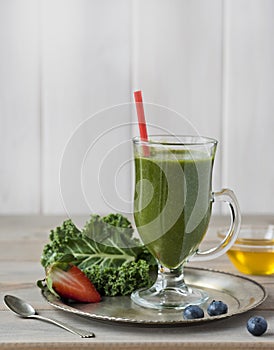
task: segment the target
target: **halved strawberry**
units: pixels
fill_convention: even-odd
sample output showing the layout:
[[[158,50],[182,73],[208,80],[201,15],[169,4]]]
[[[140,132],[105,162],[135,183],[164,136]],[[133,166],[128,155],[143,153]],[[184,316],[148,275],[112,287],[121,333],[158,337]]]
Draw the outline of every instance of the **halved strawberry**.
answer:
[[[76,266],[68,263],[60,262],[56,262],[49,267],[46,272],[46,280],[47,286],[52,293],[57,294],[61,297],[67,299],[71,299],[75,301],[84,302],[98,302],[102,299],[100,295],[92,283],[84,273]]]

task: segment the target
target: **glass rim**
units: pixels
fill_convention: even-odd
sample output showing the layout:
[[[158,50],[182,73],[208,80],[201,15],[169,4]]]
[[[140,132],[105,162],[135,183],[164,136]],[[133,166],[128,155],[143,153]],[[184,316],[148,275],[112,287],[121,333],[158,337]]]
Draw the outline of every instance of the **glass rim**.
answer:
[[[187,135],[174,135],[162,134],[160,135],[150,135],[147,140],[142,140],[140,136],[135,136],[132,140],[134,144],[158,145],[183,146],[200,146],[212,144],[213,145],[217,145],[218,141],[216,139],[208,137],[203,136]],[[170,141],[170,139],[174,139],[174,141]],[[183,139],[185,139],[184,143]]]

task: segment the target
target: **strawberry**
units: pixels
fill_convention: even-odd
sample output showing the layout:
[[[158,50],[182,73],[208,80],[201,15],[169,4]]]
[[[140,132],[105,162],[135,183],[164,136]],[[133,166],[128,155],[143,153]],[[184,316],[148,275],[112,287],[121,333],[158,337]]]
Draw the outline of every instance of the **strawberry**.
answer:
[[[46,280],[47,286],[52,293],[66,299],[69,299],[80,302],[98,302],[102,299],[100,295],[92,283],[84,273],[76,266],[68,263],[60,262],[56,262],[49,267],[46,272]]]

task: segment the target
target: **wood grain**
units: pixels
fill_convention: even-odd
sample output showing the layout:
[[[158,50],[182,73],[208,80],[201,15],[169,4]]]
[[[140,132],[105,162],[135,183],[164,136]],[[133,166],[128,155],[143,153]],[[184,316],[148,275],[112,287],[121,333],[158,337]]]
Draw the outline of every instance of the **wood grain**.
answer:
[[[105,323],[71,314],[55,309],[45,301],[35,283],[37,279],[42,278],[43,270],[39,262],[39,255],[43,246],[47,240],[48,229],[55,226],[61,218],[51,217],[45,217],[13,218],[0,218],[0,299],[6,294],[14,294],[32,303],[41,315],[55,318],[81,328],[95,332],[96,339],[82,339],[52,325],[36,320],[30,320],[22,319],[8,311],[4,304],[0,303],[0,349],[46,349],[50,348],[60,350],[74,348],[107,349],[126,349],[130,350],[145,349],[220,349],[273,349],[274,345],[273,335],[274,323],[273,308],[274,292],[274,283],[273,276],[252,276],[253,279],[263,284],[269,295],[266,301],[254,310],[249,312],[214,323],[201,324],[194,327],[178,327],[152,328],[120,325],[113,323]],[[250,335],[245,328],[247,319],[256,314],[260,314],[268,320],[269,328],[266,334],[257,338]],[[207,267],[238,274],[227,258],[223,256],[213,261],[200,264],[190,264],[194,266]],[[216,229],[226,221],[224,217],[215,217],[208,238],[208,244],[216,244]],[[273,223],[273,217],[244,217],[244,223]],[[19,252],[20,248],[25,240],[30,244]],[[10,247],[10,257],[5,251]],[[17,253],[19,258],[14,260]]]

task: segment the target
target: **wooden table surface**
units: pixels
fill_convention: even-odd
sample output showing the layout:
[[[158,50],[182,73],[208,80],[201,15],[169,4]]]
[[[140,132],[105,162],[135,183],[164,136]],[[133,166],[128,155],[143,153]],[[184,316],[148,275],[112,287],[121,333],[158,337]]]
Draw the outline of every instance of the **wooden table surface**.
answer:
[[[96,338],[83,339],[51,324],[32,319],[23,319],[10,312],[1,301],[0,306],[0,349],[68,349],[72,348],[109,349],[198,349],[274,349],[274,276],[251,276],[254,280],[262,284],[268,293],[268,297],[265,302],[255,309],[242,314],[212,323],[208,323],[187,327],[181,327],[151,328],[104,323],[55,309],[45,301],[36,285],[36,281],[44,277],[44,272],[39,261],[43,246],[48,240],[49,230],[62,222],[63,218],[59,217],[0,217],[0,296],[2,301],[5,294],[14,294],[30,302],[38,310],[41,315],[55,318],[80,328],[92,331],[96,334]],[[248,318],[255,315],[262,315],[267,319],[269,327],[266,333],[260,337],[254,337],[247,332],[246,325]],[[229,261],[227,257],[223,256],[215,260],[202,264],[203,267],[239,274]],[[274,224],[274,217],[266,216],[243,217],[243,223],[266,224]],[[221,217],[214,217],[207,240],[210,245],[216,240],[216,229],[223,224],[225,219]],[[193,263],[189,266],[200,266]]]

